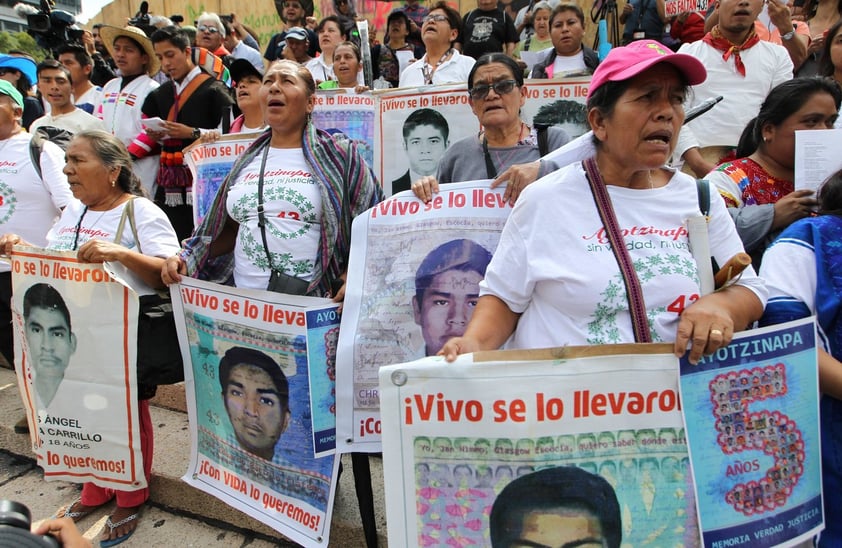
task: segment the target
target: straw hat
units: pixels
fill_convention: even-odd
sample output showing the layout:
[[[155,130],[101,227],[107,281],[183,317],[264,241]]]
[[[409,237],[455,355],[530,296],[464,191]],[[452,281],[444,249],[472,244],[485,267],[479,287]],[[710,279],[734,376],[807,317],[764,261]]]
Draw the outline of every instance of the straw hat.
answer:
[[[109,53],[112,57],[114,56],[113,47],[114,41],[120,37],[126,37],[132,39],[140,45],[149,58],[149,62],[147,66],[147,74],[151,76],[155,75],[160,69],[160,63],[155,54],[152,42],[149,38],[141,29],[131,26],[122,27],[124,28],[103,25],[99,30],[101,38]]]

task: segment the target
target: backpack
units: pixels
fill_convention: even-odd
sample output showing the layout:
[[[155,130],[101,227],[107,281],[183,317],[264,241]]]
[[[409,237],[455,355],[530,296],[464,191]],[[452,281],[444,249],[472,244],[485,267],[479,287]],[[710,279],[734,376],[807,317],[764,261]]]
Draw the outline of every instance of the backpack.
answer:
[[[62,150],[66,150],[74,135],[73,133],[67,130],[51,126],[40,126],[33,133],[30,142],[29,151],[32,164],[38,174],[39,178],[43,178],[42,171],[40,163],[41,159],[41,154],[43,150],[44,142],[49,141],[59,146]]]

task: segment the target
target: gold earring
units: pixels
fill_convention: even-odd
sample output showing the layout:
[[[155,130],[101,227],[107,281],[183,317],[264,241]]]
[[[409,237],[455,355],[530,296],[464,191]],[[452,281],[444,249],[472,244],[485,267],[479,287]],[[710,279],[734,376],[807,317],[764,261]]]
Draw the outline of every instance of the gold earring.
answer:
[[[112,180],[111,183],[112,188],[114,188],[116,185],[116,180]]]

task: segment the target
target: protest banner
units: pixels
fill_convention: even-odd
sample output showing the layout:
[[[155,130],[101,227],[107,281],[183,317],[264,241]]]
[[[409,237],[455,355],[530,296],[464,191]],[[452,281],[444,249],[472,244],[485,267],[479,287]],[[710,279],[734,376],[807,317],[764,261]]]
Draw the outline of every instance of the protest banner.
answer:
[[[521,118],[529,125],[538,124],[561,127],[572,140],[590,130],[585,104],[591,76],[579,76],[559,80],[537,79],[526,80],[524,92],[526,100],[521,110]]]
[[[12,255],[13,315],[17,380],[25,408],[34,452],[47,480],[92,482],[102,487],[131,491],[146,487],[140,444],[135,366],[138,306],[138,297],[132,290],[115,280],[100,264],[79,263],[74,252],[60,252],[17,246]]]
[[[353,93],[353,90],[337,89],[333,90],[317,90],[316,95],[316,107],[312,114],[312,120],[315,126],[332,134],[341,133],[354,141],[368,166],[374,166],[374,152],[377,100],[368,92],[359,94]]]
[[[183,480],[270,526],[299,543],[310,546],[327,546],[333,505],[333,483],[337,480],[338,460],[331,454],[318,458],[316,454],[332,453],[334,440],[333,387],[338,320],[337,305],[328,300],[233,288],[185,278],[182,283],[171,287],[177,327],[184,358],[187,401],[191,435],[191,461]]]
[[[667,18],[679,15],[683,13],[696,12],[703,14],[707,11],[709,2],[706,0],[665,0],[665,15]]]
[[[225,177],[229,174],[236,159],[251,143],[257,137],[257,133],[222,135],[217,141],[210,143],[196,142],[184,150],[184,160],[191,172],[193,179],[193,202],[194,224],[199,225],[209,210],[219,188]]]
[[[602,516],[599,536],[616,542],[592,540],[594,545],[623,546],[698,546],[700,542],[677,384],[676,359],[669,344],[587,346],[538,351],[500,351],[465,355],[448,365],[438,356],[379,369],[383,440],[383,458],[390,546],[469,545],[482,546],[539,545],[531,539],[517,534],[524,524],[512,521],[529,512],[531,503],[548,508],[593,506],[591,514]],[[525,494],[516,494],[538,477],[549,483],[596,486],[601,488],[541,489],[535,486]],[[573,539],[544,537],[539,544],[557,546],[578,545]],[[510,536],[505,544],[490,536],[505,522]],[[562,534],[568,528],[555,526],[551,534]]]
[[[512,207],[502,200],[503,189],[490,190],[487,180],[445,185],[429,204],[425,204],[406,191],[377,205],[354,222],[338,356],[337,409],[337,447],[339,451],[380,452],[380,419],[377,372],[380,366],[413,360],[437,352],[448,338],[462,334],[478,297],[478,285],[499,239],[499,235]]]
[[[381,182],[387,196],[409,189],[413,179],[425,175],[435,175],[440,158],[449,145],[464,138],[476,136],[480,129],[479,121],[473,112],[465,85],[446,84],[421,88],[406,88],[374,94],[377,100],[376,146],[374,153],[374,171]],[[523,90],[525,102],[521,110],[521,119],[528,124],[559,125],[572,139],[590,130],[586,117],[585,105],[590,76],[579,76],[558,80],[526,80]]]
[[[815,325],[812,318],[737,334],[731,345],[705,357],[695,366],[681,359],[681,390],[691,458],[696,479],[700,521],[705,547],[790,545],[806,540],[823,528],[820,437],[818,412],[819,400]]]
[[[400,191],[409,190],[412,178],[427,175],[435,175],[440,158],[449,145],[465,137],[476,135],[480,125],[470,106],[465,84],[424,87],[423,91],[413,88],[405,88],[378,94],[378,146],[375,150],[375,172],[382,184],[386,195],[393,195]]]

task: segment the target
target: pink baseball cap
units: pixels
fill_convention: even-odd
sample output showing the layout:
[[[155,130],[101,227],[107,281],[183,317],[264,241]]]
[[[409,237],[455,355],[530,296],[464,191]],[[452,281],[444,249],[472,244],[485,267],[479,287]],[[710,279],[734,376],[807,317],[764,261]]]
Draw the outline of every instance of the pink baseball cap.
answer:
[[[652,40],[639,40],[622,47],[613,48],[593,73],[589,87],[587,99],[591,97],[594,91],[606,83],[612,81],[622,81],[632,78],[658,63],[669,63],[682,73],[689,85],[696,85],[706,80],[706,70],[703,64],[693,56],[686,54],[675,53],[659,42]]]

